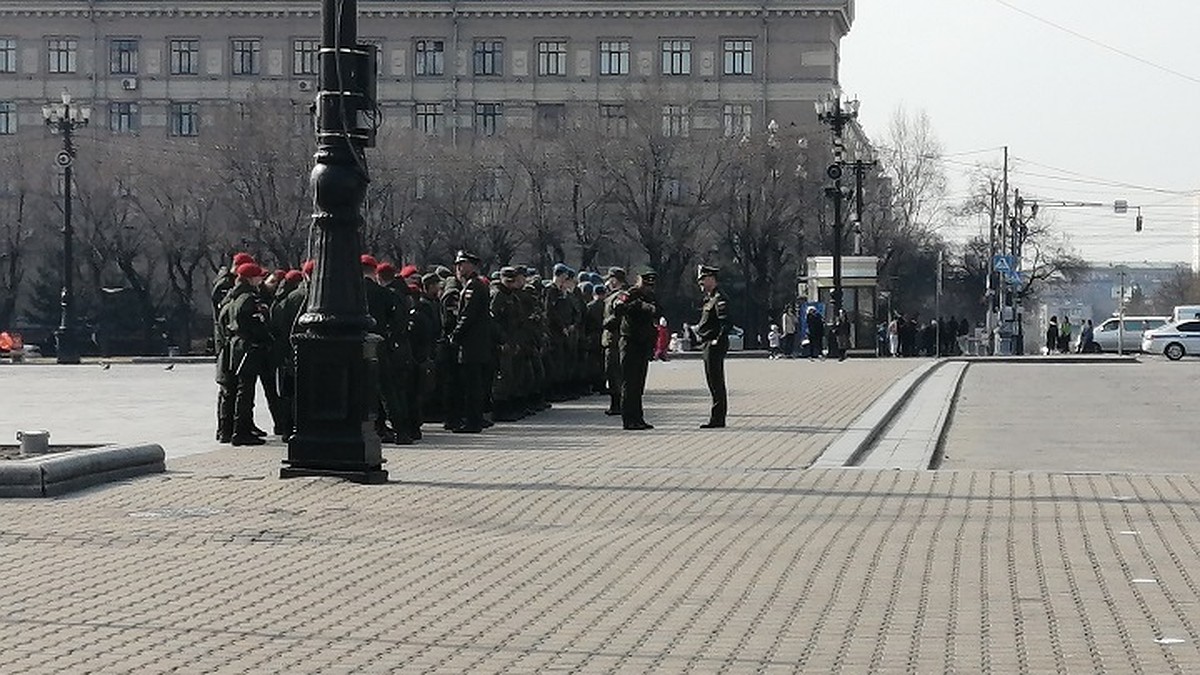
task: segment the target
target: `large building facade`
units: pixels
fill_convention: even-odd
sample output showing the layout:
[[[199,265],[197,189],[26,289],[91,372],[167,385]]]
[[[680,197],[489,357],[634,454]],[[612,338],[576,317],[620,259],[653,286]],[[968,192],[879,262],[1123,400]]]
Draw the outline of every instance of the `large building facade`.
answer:
[[[765,128],[772,119],[782,126],[817,127],[812,102],[828,94],[838,83],[839,44],[853,22],[855,0],[363,0],[359,3],[361,39],[379,46],[379,100],[386,124],[462,143],[511,128],[553,132],[578,115],[593,115],[607,124],[624,125],[627,101],[663,97],[663,130],[685,132],[707,130],[733,135]],[[154,139],[203,137],[232,103],[252,95],[290,101],[303,111],[315,93],[320,21],[319,0],[173,0],[26,0],[0,4],[0,136],[44,134],[41,108],[66,90],[93,107],[92,133],[124,134]]]

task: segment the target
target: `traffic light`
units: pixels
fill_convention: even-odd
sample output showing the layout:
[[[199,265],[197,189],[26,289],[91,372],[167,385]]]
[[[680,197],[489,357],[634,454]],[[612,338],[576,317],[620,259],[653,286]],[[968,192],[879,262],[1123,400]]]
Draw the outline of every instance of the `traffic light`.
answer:
[[[1136,232],[1142,232],[1143,228],[1143,217],[1139,214],[1136,219]]]

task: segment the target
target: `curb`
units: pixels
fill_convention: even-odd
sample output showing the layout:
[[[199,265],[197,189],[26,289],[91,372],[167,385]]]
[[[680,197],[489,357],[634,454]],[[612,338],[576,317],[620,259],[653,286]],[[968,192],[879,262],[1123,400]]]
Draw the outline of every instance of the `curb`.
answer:
[[[809,468],[837,468],[853,466],[861,460],[862,456],[888,427],[899,413],[913,392],[936,370],[949,361],[941,360],[925,364],[911,371],[878,397],[872,405],[863,413],[811,464]]]
[[[0,463],[0,497],[32,498],[57,496],[92,486],[147,474],[165,472],[165,452],[159,444],[112,446],[77,450],[25,459],[11,460]]]
[[[1058,355],[1052,356],[1031,355],[1027,356],[975,356],[945,357],[951,361],[960,361],[972,364],[1005,363],[1012,363],[1032,365],[1037,364],[1055,365],[1066,364],[1078,365],[1083,364],[1136,364],[1141,362],[1138,356],[1134,355],[1123,356],[1087,355]]]

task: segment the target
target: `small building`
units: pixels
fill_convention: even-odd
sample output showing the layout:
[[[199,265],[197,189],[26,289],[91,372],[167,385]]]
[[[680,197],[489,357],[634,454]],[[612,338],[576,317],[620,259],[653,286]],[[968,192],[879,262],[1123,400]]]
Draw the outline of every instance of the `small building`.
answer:
[[[878,288],[877,273],[879,261],[875,256],[842,256],[842,281],[843,295],[842,306],[852,322],[851,341],[851,352],[876,354],[877,323],[880,319],[877,308]],[[807,297],[812,301],[819,302],[827,308],[831,307],[834,284],[833,275],[833,259],[830,255],[807,258]],[[827,315],[827,320],[831,325],[834,317]]]

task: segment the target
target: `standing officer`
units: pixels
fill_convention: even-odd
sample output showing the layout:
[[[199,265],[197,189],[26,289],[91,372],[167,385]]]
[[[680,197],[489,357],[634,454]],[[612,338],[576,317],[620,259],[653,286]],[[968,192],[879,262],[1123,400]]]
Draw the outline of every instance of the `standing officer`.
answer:
[[[724,363],[729,347],[729,336],[731,325],[727,300],[719,289],[717,280],[718,268],[700,264],[698,271],[698,281],[705,294],[700,320],[696,327],[696,332],[703,345],[703,359],[706,381],[712,397],[712,404],[709,421],[701,426],[702,430],[726,427],[727,403],[727,393],[724,370]]]
[[[609,408],[604,413],[609,416],[621,415],[622,410],[621,399],[621,370],[619,346],[620,334],[620,318],[616,316],[613,310],[613,304],[627,285],[626,271],[619,267],[610,267],[605,280],[609,292],[605,299],[603,313],[601,343],[604,354],[604,368],[610,400]]]
[[[294,354],[291,337],[296,330],[296,324],[307,303],[307,276],[303,271],[291,270],[286,275],[284,288],[291,288],[285,295],[269,309],[269,323],[273,337],[273,347],[276,352],[279,366],[278,371],[281,421],[280,419],[280,438],[285,442],[289,440],[294,429],[295,365]],[[306,262],[304,267],[311,273],[311,266]]]
[[[463,418],[461,425],[453,429],[454,433],[480,433],[484,427],[483,410],[485,393],[484,386],[490,386],[483,379],[490,357],[493,337],[489,307],[489,286],[478,274],[479,259],[476,255],[460,250],[455,257],[455,273],[462,287],[458,305],[457,322],[449,337],[459,369]]]
[[[619,319],[619,347],[622,383],[622,417],[624,430],[647,430],[655,428],[645,421],[642,401],[649,364],[657,334],[655,322],[658,316],[658,308],[654,297],[656,274],[652,269],[647,268],[641,272],[637,285],[618,294],[613,304],[613,312]]]
[[[256,382],[264,366],[271,337],[265,316],[265,307],[260,304],[258,289],[266,273],[255,263],[244,263],[237,268],[235,286],[228,293],[220,317],[229,346],[225,351],[226,365],[233,384],[232,424],[222,429],[222,433],[231,432],[230,441],[236,446],[264,444],[262,438],[255,434],[253,414]]]

